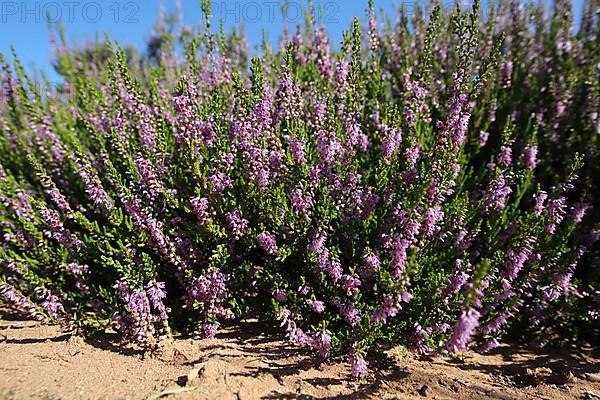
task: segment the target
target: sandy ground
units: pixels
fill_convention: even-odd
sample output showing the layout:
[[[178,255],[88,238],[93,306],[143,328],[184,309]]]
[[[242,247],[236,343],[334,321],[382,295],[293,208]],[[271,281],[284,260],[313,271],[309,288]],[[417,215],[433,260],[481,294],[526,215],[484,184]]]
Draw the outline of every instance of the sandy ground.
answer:
[[[235,399],[335,399],[339,398],[408,399],[418,398],[457,399],[600,399],[600,357],[598,351],[587,347],[558,351],[543,350],[533,351],[504,346],[490,355],[466,354],[462,361],[439,358],[417,358],[400,349],[390,351],[396,364],[388,369],[375,372],[366,380],[357,383],[350,379],[348,367],[342,363],[318,363],[307,352],[281,340],[277,336],[261,335],[255,324],[245,323],[223,329],[214,340],[177,339],[154,355],[144,355],[135,349],[118,346],[109,334],[84,341],[62,333],[56,328],[31,321],[10,310],[1,309],[0,318],[0,399]]]

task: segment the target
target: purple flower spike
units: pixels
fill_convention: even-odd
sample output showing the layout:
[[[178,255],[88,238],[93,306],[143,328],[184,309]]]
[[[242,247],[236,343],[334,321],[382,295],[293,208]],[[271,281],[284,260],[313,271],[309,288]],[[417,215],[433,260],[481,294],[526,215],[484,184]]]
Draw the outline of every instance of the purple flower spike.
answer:
[[[366,362],[361,354],[353,351],[348,355],[348,363],[351,364],[352,369],[351,373],[354,378],[358,378],[366,376],[368,371],[368,367]]]
[[[257,241],[260,247],[264,249],[269,255],[273,255],[275,256],[279,254],[279,250],[277,245],[275,236],[269,232],[261,232],[257,237]]]
[[[462,313],[455,326],[453,334],[447,345],[448,350],[452,353],[461,352],[467,348],[467,344],[470,342],[472,333],[479,325],[480,312],[472,308],[467,311]]]

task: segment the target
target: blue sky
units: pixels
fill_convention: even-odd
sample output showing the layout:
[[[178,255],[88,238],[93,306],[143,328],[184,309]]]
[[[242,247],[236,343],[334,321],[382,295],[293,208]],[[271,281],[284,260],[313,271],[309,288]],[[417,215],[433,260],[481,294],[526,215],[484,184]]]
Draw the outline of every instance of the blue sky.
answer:
[[[10,57],[10,45],[14,46],[22,62],[29,68],[44,69],[52,82],[59,79],[50,66],[49,60],[51,55],[50,44],[45,16],[47,15],[53,20],[60,20],[64,25],[69,42],[83,43],[95,39],[98,33],[102,39],[106,31],[113,40],[143,48],[150,34],[162,6],[165,10],[175,10],[176,6],[175,0],[7,0],[0,0],[0,52]],[[227,31],[243,22],[252,45],[260,43],[264,30],[274,44],[282,30],[282,17],[278,3],[283,0],[213,0],[213,11],[215,23],[222,17]],[[342,31],[348,28],[354,15],[364,18],[368,0],[314,0],[313,3],[322,10],[321,17],[336,43],[341,40]],[[200,19],[200,0],[181,0],[185,24],[196,26]],[[300,11],[306,4],[306,0],[288,0],[289,6],[287,17],[290,28],[304,21]],[[376,6],[390,12],[394,10],[401,0],[376,0]],[[574,0],[575,8],[575,15],[580,15],[583,0]],[[408,4],[424,5],[423,1],[418,0]],[[453,1],[443,1],[444,5]]]

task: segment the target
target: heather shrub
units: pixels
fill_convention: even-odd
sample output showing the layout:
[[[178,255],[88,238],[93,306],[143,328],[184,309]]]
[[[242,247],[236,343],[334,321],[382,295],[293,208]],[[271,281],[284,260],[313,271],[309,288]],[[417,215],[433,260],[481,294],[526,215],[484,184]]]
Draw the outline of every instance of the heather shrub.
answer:
[[[321,358],[347,356],[354,377],[366,374],[368,356],[400,343],[421,354],[458,353],[472,345],[483,352],[496,346],[512,325],[527,325],[530,339],[544,342],[539,330],[550,327],[575,328],[596,320],[598,301],[598,211],[594,208],[598,170],[599,98],[596,3],[588,3],[579,31],[573,35],[568,3],[557,2],[551,16],[541,8],[529,10],[535,18],[532,25],[525,10],[512,3],[501,3],[488,18],[479,18],[478,4],[465,11],[434,6],[427,17],[417,11],[410,22],[402,10],[396,23],[380,22],[371,2],[366,30],[356,19],[337,50],[309,10],[305,26],[282,38],[279,50],[263,43],[261,55],[250,59],[243,34],[211,31],[208,2],[203,2],[206,18],[200,31],[160,24],[142,55],[107,40],[85,48],[69,48],[62,39],[56,49],[56,67],[66,82],[56,93],[42,94],[17,60],[11,67],[2,57],[4,95],[0,104],[0,222],[2,229],[0,295],[32,315],[84,335],[112,327],[126,339],[149,349],[175,332],[212,338],[226,319],[249,317],[278,323],[291,341],[313,347]]]

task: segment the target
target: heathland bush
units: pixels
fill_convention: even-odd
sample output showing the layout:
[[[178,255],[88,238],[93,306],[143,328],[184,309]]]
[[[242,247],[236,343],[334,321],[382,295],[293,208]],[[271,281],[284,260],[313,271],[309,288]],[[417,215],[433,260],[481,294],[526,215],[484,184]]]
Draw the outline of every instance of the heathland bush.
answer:
[[[432,9],[408,16],[401,10],[395,23],[378,17],[370,3],[366,30],[355,20],[337,51],[309,10],[305,24],[294,34],[285,33],[276,51],[265,41],[259,55],[251,59],[243,33],[212,32],[208,2],[203,2],[205,20],[198,32],[162,21],[142,55],[106,40],[84,48],[71,48],[57,39],[55,64],[65,83],[50,93],[42,93],[17,60],[11,66],[2,58],[3,97],[0,106],[0,222],[2,229],[0,295],[35,317],[60,324],[69,331],[86,334],[113,327],[125,338],[149,349],[175,332],[212,338],[225,319],[248,317],[279,323],[291,341],[313,347],[322,358],[348,356],[354,377],[366,374],[368,356],[400,343],[419,353],[457,353],[474,343],[481,352],[493,348],[512,325],[528,328],[526,338],[544,342],[543,329],[560,326],[565,338],[595,320],[600,299],[598,241],[600,62],[597,0],[588,2],[575,34],[569,4],[558,0],[552,13],[503,1],[480,18],[477,2],[471,11]]]

